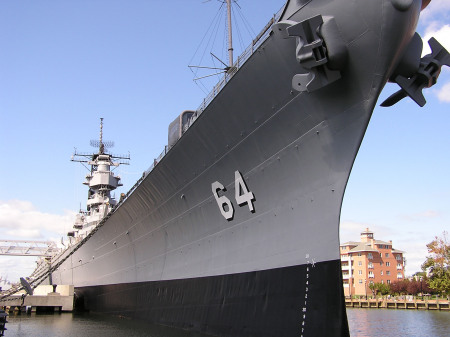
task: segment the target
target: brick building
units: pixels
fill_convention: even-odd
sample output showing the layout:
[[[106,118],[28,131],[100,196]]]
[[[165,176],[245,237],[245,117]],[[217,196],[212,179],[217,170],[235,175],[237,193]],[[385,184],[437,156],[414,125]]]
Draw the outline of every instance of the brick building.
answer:
[[[392,241],[387,242],[379,240],[375,240],[373,233],[367,228],[361,234],[361,242],[355,242],[350,241],[340,245],[340,252],[343,277],[344,291],[345,296],[360,295],[373,295],[369,287],[370,283],[380,283],[389,284],[398,280],[404,279],[404,269],[406,262],[403,251],[393,249]]]

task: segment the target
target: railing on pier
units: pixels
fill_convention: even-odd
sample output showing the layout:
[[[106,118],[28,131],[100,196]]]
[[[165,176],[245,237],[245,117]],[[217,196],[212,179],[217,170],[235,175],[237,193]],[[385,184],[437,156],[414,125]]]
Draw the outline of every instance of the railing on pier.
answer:
[[[392,298],[394,299],[378,298],[376,299],[346,299],[345,303],[347,307],[360,308],[374,308],[397,309],[412,309],[421,310],[419,309],[429,310],[450,311],[449,300],[439,299],[418,299],[416,298],[407,300],[407,298],[402,299]]]

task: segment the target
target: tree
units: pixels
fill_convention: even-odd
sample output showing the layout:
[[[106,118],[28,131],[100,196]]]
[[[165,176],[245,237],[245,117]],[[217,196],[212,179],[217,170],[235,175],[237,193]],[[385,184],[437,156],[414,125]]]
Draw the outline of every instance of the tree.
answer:
[[[406,295],[408,293],[407,288],[409,280],[400,280],[399,281],[395,281],[390,284],[390,292],[393,294],[397,294],[401,295],[404,294]]]
[[[419,286],[420,287],[418,292],[423,294],[427,294],[436,293],[436,291],[432,290],[429,286],[429,280],[426,272],[422,271],[423,272],[417,272],[414,274],[413,275],[414,280],[416,280]]]
[[[407,283],[407,292],[408,294],[416,296],[421,290],[421,286],[420,282],[417,281],[413,279]]]
[[[389,293],[389,288],[386,284],[378,283],[371,283],[369,286],[369,288],[374,292],[375,296],[377,293],[382,293],[380,294],[385,295]]]
[[[436,236],[434,240],[427,244],[428,254],[426,261],[422,265],[422,270],[427,271],[429,279],[428,281],[430,288],[441,294],[450,294],[450,246],[448,238],[448,234],[445,230],[440,237]]]

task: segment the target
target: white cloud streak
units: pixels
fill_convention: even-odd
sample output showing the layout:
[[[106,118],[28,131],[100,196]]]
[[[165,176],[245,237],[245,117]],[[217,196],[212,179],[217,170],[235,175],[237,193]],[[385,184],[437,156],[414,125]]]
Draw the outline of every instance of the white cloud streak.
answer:
[[[52,214],[39,211],[30,201],[15,200],[3,201],[0,200],[0,239],[31,240],[45,240],[54,241],[58,244],[59,239],[72,227],[74,221],[75,213],[71,211],[65,211],[63,215]],[[0,256],[0,274],[3,278],[7,277],[12,282],[18,282],[20,277],[24,277],[29,276],[36,266],[37,257]]]
[[[422,20],[427,21],[434,20],[437,16],[441,16],[444,12],[450,11],[450,1],[446,0],[432,0],[430,4],[423,10],[420,16]]]
[[[437,95],[439,100],[443,102],[447,102],[450,103],[450,82],[444,84],[438,92],[437,90]]]
[[[24,239],[37,240],[48,239],[48,235],[55,237],[61,237],[71,226],[74,220],[74,212],[67,211],[62,215],[52,214],[41,212],[35,208],[31,202],[18,200],[11,200],[9,201],[0,201],[0,233],[3,238],[18,239]]]
[[[423,40],[423,44],[424,42],[423,48],[422,55],[425,55],[431,53],[431,50],[428,44],[428,40],[433,37],[445,48],[449,51],[450,49],[450,24],[446,24],[444,25],[438,22],[432,22],[427,26]]]

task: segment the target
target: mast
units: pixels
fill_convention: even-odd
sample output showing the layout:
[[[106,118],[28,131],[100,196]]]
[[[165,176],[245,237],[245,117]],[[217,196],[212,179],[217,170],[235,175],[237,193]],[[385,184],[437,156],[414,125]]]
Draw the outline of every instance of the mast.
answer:
[[[104,147],[102,137],[103,122],[103,118],[100,118],[100,129],[99,146],[99,153],[102,154],[104,153]]]
[[[228,42],[229,62],[229,67],[231,68],[233,65],[233,56],[232,37],[232,31],[231,12],[231,0],[226,0],[227,2],[227,7],[228,27]]]

